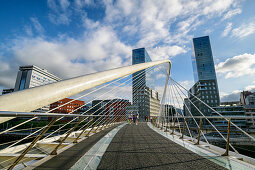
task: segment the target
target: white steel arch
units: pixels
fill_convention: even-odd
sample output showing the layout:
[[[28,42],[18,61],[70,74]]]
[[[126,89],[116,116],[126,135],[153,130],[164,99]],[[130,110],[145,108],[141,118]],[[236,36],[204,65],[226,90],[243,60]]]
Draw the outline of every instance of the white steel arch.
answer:
[[[69,79],[54,83],[28,89],[23,90],[0,96],[0,111],[28,112],[47,105],[67,97],[77,94],[81,92],[97,86],[111,81],[118,78],[134,73],[138,71],[158,65],[162,64],[167,63],[169,64],[168,75],[170,75],[171,65],[171,60],[159,60],[161,61],[156,61],[128,66],[122,67],[100,72],[90,74],[74,78]],[[7,121],[16,117],[0,117],[0,123]]]

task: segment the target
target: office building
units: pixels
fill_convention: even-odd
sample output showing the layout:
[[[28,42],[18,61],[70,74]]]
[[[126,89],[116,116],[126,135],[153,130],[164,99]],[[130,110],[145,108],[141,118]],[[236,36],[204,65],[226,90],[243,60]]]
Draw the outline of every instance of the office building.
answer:
[[[158,92],[155,90],[150,89],[150,95],[149,93],[150,97],[150,104],[149,102],[150,108],[150,116],[153,117],[157,117],[159,113],[160,107],[160,101]]]
[[[184,98],[183,110],[183,114],[186,116],[190,116],[191,106],[190,102],[188,98]]]
[[[243,106],[247,105],[249,104],[245,102],[249,102],[248,101],[247,97],[253,94],[251,91],[242,91],[240,94],[240,101]]]
[[[56,82],[61,80],[61,79],[54,75],[50,73],[46,70],[33,65],[28,65],[30,66],[21,66],[19,67],[19,71],[17,75],[14,91],[17,91],[34,87]]]
[[[132,103],[127,100],[123,99],[110,99],[106,100],[93,100],[92,103],[91,112],[95,114],[96,115],[126,115],[126,107],[130,106],[131,104]],[[118,120],[120,120],[119,118]]]
[[[165,104],[163,107],[163,117],[165,116],[167,121],[172,122],[173,122],[175,118],[177,122],[178,121],[181,122],[184,120],[182,119],[184,112],[183,114],[183,110],[179,108],[175,107],[174,106],[169,104]],[[177,119],[178,118],[178,120]]]
[[[194,38],[193,41],[193,46],[192,63],[193,67],[195,84],[194,83],[193,87],[188,91],[194,95],[189,95],[190,100],[196,105],[196,107],[206,115],[211,115],[211,110],[206,106],[198,100],[201,100],[211,107],[216,107],[220,105],[220,102],[218,86],[217,81],[214,64],[212,52],[210,43],[209,36],[203,36],[205,37]],[[201,115],[197,109],[191,104],[190,103],[191,109],[191,111],[193,115]]]
[[[153,101],[150,98],[151,89],[154,90],[154,84],[153,79],[154,81],[154,75],[146,70],[142,70],[137,72],[132,75],[132,93],[133,105],[138,106],[139,113],[141,120],[144,120],[145,116],[150,116],[150,101]],[[147,52],[145,48],[138,48],[140,49],[136,49],[132,50],[132,64],[138,64],[142,63],[149,62],[151,61],[150,57]]]
[[[244,91],[240,93],[240,101],[243,106],[245,111],[245,115],[252,118],[248,119],[246,119],[247,126],[251,129],[255,129],[255,118],[254,120],[255,114],[255,93],[254,93],[250,91]]]
[[[105,114],[107,115],[116,117],[116,121],[120,121],[124,119],[125,118],[126,118],[127,107],[130,106],[131,106],[131,102],[127,101],[129,100],[119,99],[113,99],[115,100],[111,100],[108,104],[106,104],[105,110]]]
[[[255,105],[246,105],[245,107],[244,105],[245,114],[247,117],[251,117],[248,119],[246,119],[246,123],[248,128],[251,129],[255,129]]]
[[[126,113],[127,117],[130,117],[134,115],[137,115],[139,111],[138,110],[138,106],[130,105],[131,106],[127,106],[126,109]]]
[[[243,106],[239,105],[232,105],[234,106],[226,105],[220,105],[222,106],[214,107],[213,107],[217,112],[224,116],[231,117],[231,122],[235,123],[235,125],[239,126],[241,128],[246,128],[247,126],[246,120],[245,118],[245,111]],[[213,120],[213,124],[218,128],[223,128],[227,129],[228,125],[228,121],[224,119],[220,118]],[[219,116],[216,112],[212,112],[212,116]],[[240,117],[244,117],[243,119],[237,119],[233,118],[236,116]]]
[[[50,108],[52,113],[58,113],[67,114],[71,113],[78,114],[80,113],[80,108],[82,108],[83,107],[85,103],[84,101],[76,100],[73,101],[71,100],[74,100],[69,98],[65,98],[63,99],[58,101],[51,104],[50,103]],[[66,121],[73,119],[70,117],[65,117],[61,120]],[[64,105],[63,107],[60,105]],[[63,104],[68,103],[65,105]],[[73,102],[71,102],[69,101],[72,101]],[[56,110],[51,110],[54,109]],[[69,103],[68,102],[70,102],[71,103]]]
[[[54,75],[50,73],[45,69],[42,69],[36,66],[32,65],[27,65],[29,66],[21,66],[19,67],[19,71],[17,75],[14,91],[18,91],[30,88],[48,84],[51,83],[53,83],[61,80],[61,79]],[[45,112],[49,111],[50,107],[49,105],[41,108],[36,109],[34,112]],[[40,118],[40,120],[43,120],[48,118]]]

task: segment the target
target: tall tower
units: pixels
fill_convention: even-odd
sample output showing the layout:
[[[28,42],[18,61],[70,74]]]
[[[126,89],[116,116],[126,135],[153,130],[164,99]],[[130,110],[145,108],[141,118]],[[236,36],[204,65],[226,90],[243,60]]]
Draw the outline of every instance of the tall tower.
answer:
[[[208,105],[212,107],[214,107],[219,106],[220,102],[218,86],[217,81],[214,64],[212,52],[210,43],[209,36],[205,36],[203,37],[194,38],[193,41],[193,46],[192,63],[193,67],[195,84],[193,86],[190,90],[190,92]],[[191,95],[189,97],[196,106],[206,115],[211,115],[211,110]],[[191,109],[192,113],[196,115],[200,115],[200,114],[191,103]]]
[[[132,94],[133,104],[134,106],[138,106],[138,110],[140,118],[142,119],[146,116],[150,116],[150,89],[154,89],[153,74],[151,74],[147,71],[146,70],[142,70],[137,72],[132,75]],[[140,49],[136,49],[132,50],[132,65],[137,64],[143,63],[151,61],[150,57],[147,52],[145,48],[138,48]]]

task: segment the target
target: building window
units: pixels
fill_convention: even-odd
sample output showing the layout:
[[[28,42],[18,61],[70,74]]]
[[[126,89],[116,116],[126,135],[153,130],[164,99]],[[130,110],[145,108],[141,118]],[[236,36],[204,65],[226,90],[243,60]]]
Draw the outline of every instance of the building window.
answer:
[[[27,75],[27,71],[23,71],[22,74],[20,83],[19,90],[23,90],[25,87],[26,79]]]

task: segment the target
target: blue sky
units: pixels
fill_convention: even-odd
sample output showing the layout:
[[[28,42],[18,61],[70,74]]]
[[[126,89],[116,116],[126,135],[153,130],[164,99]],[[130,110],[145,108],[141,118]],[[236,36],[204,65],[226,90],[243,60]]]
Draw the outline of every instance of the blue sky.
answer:
[[[255,39],[255,0],[206,0],[202,1],[194,0],[120,0],[93,0],[75,0],[71,1],[65,0],[28,0],[24,1],[18,0],[2,0],[0,7],[0,19],[1,25],[0,30],[0,89],[13,87],[19,65],[33,64],[46,69],[62,78],[67,78],[131,64],[131,52],[133,48],[145,47],[153,60],[172,59],[172,77],[183,84],[188,88],[193,85],[193,72],[191,63],[192,45],[192,38],[206,35],[210,36],[220,92],[223,100],[238,100],[240,90],[255,90],[255,49],[254,45]]]

